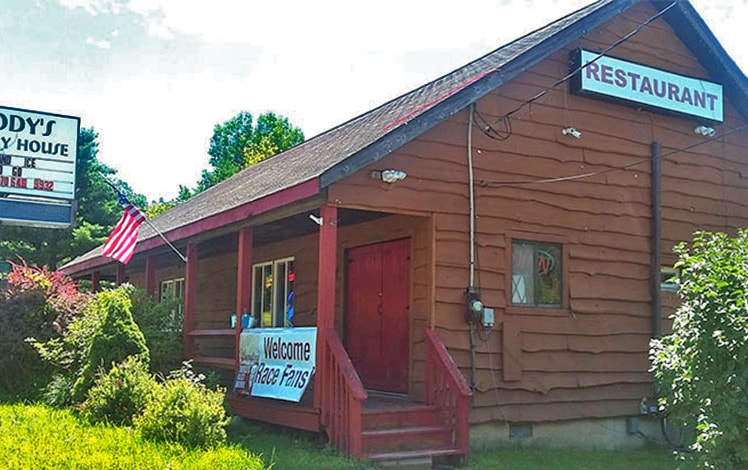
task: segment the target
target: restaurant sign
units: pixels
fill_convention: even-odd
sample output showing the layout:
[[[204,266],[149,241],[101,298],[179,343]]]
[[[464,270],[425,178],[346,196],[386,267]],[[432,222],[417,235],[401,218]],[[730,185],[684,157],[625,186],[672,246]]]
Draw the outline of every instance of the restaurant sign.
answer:
[[[246,329],[241,333],[240,344],[240,365],[234,387],[236,392],[240,394],[298,402],[301,398],[315,372],[316,342],[317,329],[313,327],[289,328]]]
[[[584,95],[593,95],[621,100],[677,114],[718,122],[723,122],[723,91],[721,85],[708,81],[676,74],[647,66],[607,56],[598,57],[597,53],[577,48],[571,54],[572,70],[577,70],[581,65],[588,64],[571,80],[572,92]]]

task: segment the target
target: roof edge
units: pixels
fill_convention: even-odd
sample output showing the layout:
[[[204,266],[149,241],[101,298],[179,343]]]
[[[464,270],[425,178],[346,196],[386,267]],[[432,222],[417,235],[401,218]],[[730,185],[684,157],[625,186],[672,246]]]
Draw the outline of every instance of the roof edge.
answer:
[[[605,5],[583,17],[571,25],[554,33],[527,51],[507,62],[504,66],[492,73],[485,74],[464,88],[448,96],[440,102],[410,120],[403,123],[368,146],[328,169],[320,175],[320,186],[324,188],[352,174],[368,165],[378,161],[396,149],[406,144],[444,120],[460,111],[547,57],[572,41],[584,36],[587,32],[612,19],[617,15],[644,0],[620,0]]]
[[[177,242],[204,232],[242,221],[278,208],[319,194],[321,189],[317,178],[312,178],[306,181],[244,204],[176,228],[163,234],[173,243]],[[115,260],[99,255],[78,262],[74,260],[58,269],[65,274],[69,275],[99,267],[115,262]],[[165,243],[158,234],[154,235],[146,239],[138,241],[135,248],[135,253],[141,253],[165,245]]]

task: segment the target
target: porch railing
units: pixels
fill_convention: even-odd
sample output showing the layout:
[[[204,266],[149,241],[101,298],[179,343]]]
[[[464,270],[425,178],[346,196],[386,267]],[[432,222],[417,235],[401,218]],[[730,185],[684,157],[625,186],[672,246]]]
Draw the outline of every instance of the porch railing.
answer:
[[[452,443],[464,456],[466,461],[469,453],[469,404],[472,393],[469,386],[441,341],[434,331],[427,328],[425,334],[427,347],[426,356],[426,376],[427,404],[438,408],[442,422],[453,430]]]
[[[362,453],[362,418],[361,409],[363,401],[367,399],[367,394],[357,373],[341,341],[333,328],[325,328],[317,332],[322,335],[324,347],[321,364],[321,376],[314,387],[322,387],[321,417],[332,446],[338,450],[355,457],[360,457]]]

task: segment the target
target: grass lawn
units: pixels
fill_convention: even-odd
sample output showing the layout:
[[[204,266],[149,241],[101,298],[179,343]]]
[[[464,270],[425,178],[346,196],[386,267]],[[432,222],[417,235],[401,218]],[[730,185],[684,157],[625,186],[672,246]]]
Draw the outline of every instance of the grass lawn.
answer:
[[[491,451],[475,452],[471,457],[469,469],[474,470],[504,469],[521,470],[582,470],[674,470],[678,467],[678,463],[672,455],[666,449],[656,448],[648,448],[641,450],[610,452],[599,452],[571,450],[509,449]]]
[[[214,450],[190,450],[178,445],[155,443],[141,439],[137,432],[128,428],[105,426],[92,426],[80,421],[71,410],[57,410],[42,405],[0,404],[0,469],[48,469],[67,468],[90,469],[180,469],[305,470],[372,469],[370,464],[349,459],[334,452],[318,435],[245,420],[235,420],[228,429],[230,444]],[[619,452],[589,452],[566,450],[523,450],[507,449],[473,452],[468,470],[488,470],[501,469],[524,470],[534,469],[553,470],[630,470],[674,470],[679,466],[667,450],[656,448]]]
[[[493,470],[500,469],[523,470],[651,470],[675,470],[679,465],[667,449],[652,447],[640,450],[613,452],[592,452],[573,450],[507,449],[488,450],[473,452],[468,470]],[[230,441],[240,444],[246,449],[261,454],[265,462],[273,465],[273,470],[283,470],[322,469],[327,470],[350,469],[371,469],[373,465],[348,459],[337,454],[327,446],[319,435],[246,420],[236,420],[229,428]]]
[[[0,469],[60,469],[64,468],[87,469],[150,469],[260,470],[266,467],[260,457],[247,452],[238,446],[227,446],[207,451],[186,449],[182,446],[149,442],[141,439],[139,433],[129,428],[102,426],[90,426],[82,422],[69,410],[58,410],[40,405],[0,404]]]

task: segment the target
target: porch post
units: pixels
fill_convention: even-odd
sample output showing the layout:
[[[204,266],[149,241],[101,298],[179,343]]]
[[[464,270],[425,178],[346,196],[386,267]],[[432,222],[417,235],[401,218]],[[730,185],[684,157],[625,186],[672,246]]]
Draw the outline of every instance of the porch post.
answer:
[[[198,251],[196,242],[187,244],[187,261],[185,269],[185,291],[184,306],[183,329],[183,354],[185,359],[189,359],[193,357],[193,348],[192,339],[189,334],[195,329],[196,319],[197,281],[198,271]]]
[[[235,327],[235,372],[238,372],[240,359],[239,355],[240,337],[242,329],[242,316],[244,312],[251,313],[252,269],[252,261],[253,231],[251,227],[244,227],[239,231],[238,240],[237,288],[236,293],[236,311],[237,321]]]
[[[94,271],[91,275],[91,291],[92,293],[96,293],[100,291],[100,271],[96,270],[98,271]]]
[[[116,273],[116,285],[118,286],[122,285],[125,281],[126,275],[126,268],[124,264],[120,263],[117,264]]]
[[[323,336],[327,328],[334,328],[335,313],[337,234],[337,208],[326,205],[321,207],[320,214],[322,221],[319,234],[318,272],[317,313],[317,333],[316,373],[314,403],[315,407],[321,408],[325,389],[324,378],[326,374],[325,365],[326,350]]]
[[[146,291],[149,296],[156,297],[156,271],[157,265],[156,260],[154,256],[149,256],[146,258],[145,273],[145,281]]]

